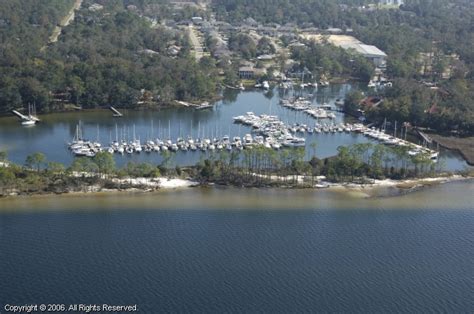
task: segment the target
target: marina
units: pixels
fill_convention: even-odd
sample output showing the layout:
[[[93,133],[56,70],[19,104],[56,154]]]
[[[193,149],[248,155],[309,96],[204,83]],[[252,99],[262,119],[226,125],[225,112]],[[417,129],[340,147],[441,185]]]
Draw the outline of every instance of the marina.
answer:
[[[108,151],[115,154],[116,163],[120,166],[130,161],[159,163],[163,160],[162,151],[176,152],[172,156],[173,162],[178,165],[193,165],[206,155],[223,151],[235,151],[260,145],[277,150],[287,147],[306,147],[306,158],[310,159],[314,153],[319,158],[325,158],[337,154],[337,148],[342,145],[347,146],[358,143],[383,143],[387,145],[408,145],[413,154],[426,153],[435,154],[439,151],[433,147],[428,151],[423,148],[423,143],[415,138],[402,139],[400,133],[395,137],[379,129],[369,128],[338,111],[338,105],[352,87],[350,84],[333,84],[326,88],[313,88],[303,92],[275,88],[266,92],[259,90],[225,90],[222,101],[216,102],[210,110],[197,110],[186,106],[153,111],[140,111],[120,110],[123,116],[117,120],[107,111],[80,111],[45,115],[41,116],[42,121],[33,128],[20,127],[16,118],[1,118],[0,129],[0,149],[8,151],[9,159],[21,165],[29,154],[39,151],[45,153],[48,160],[57,161],[67,164],[71,163],[75,156],[84,156],[93,157],[98,151]],[[463,170],[467,165],[458,154],[451,151],[440,149],[438,159],[447,170]],[[293,98],[293,108],[288,107]]]

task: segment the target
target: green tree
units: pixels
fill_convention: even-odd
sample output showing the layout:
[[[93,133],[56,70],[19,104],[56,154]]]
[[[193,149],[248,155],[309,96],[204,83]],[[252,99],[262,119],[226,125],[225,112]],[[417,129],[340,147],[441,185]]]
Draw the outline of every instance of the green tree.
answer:
[[[86,157],[78,157],[80,158],[75,158],[72,164],[71,165],[69,170],[72,171],[91,174],[97,172],[98,168],[97,164],[95,163],[90,159]]]
[[[8,191],[12,188],[16,180],[16,176],[14,170],[10,167],[0,167],[0,186],[2,187],[2,191],[4,190]]]
[[[261,55],[266,54],[273,54],[277,51],[276,50],[272,42],[268,37],[264,36],[259,39],[259,40],[256,47],[257,51],[257,54]]]
[[[99,175],[105,174],[107,178],[107,176],[115,171],[115,161],[112,154],[104,151],[105,152],[100,152],[95,155],[93,159],[93,161],[97,166],[98,171]]]
[[[355,90],[348,93],[344,101],[344,111],[350,114],[355,115],[360,107],[360,102],[363,100],[364,96],[359,90]]]
[[[0,162],[6,162],[8,159],[8,153],[5,151],[0,151]]]
[[[26,167],[31,168],[36,167],[36,171],[38,171],[38,173],[41,169],[41,165],[46,161],[46,157],[43,153],[39,152],[37,152],[27,156],[25,163]]]
[[[47,170],[53,173],[62,173],[65,171],[65,167],[62,163],[56,162],[48,162],[47,166]]]

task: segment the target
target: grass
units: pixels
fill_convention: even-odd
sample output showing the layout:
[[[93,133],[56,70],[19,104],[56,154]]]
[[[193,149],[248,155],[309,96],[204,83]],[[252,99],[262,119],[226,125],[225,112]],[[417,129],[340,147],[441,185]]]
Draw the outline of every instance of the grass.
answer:
[[[441,146],[450,149],[459,151],[460,153],[469,165],[474,165],[474,137],[464,137],[466,138],[452,137],[453,136],[448,137],[435,134],[429,134],[431,138]]]

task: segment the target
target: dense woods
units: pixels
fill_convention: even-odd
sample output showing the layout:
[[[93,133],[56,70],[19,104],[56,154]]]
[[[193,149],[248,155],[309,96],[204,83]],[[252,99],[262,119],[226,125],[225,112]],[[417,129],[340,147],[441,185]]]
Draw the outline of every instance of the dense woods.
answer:
[[[173,100],[193,100],[210,98],[215,95],[216,88],[214,64],[209,62],[197,63],[189,53],[189,45],[185,33],[153,25],[153,19],[158,20],[165,11],[158,1],[132,0],[122,1],[98,1],[105,7],[95,11],[87,9],[94,2],[84,1],[82,9],[76,12],[75,22],[65,28],[57,43],[52,44],[45,49],[40,49],[46,45],[53,28],[71,7],[73,1],[58,1],[48,0],[35,3],[33,7],[28,7],[29,1],[19,1],[18,5],[1,4],[0,11],[4,25],[0,30],[2,40],[0,48],[2,56],[0,67],[0,111],[5,111],[35,103],[38,110],[45,112],[63,108],[69,104],[86,108],[110,105],[121,107],[150,106],[169,103]],[[179,54],[170,54],[168,50],[171,46],[179,48]],[[20,17],[28,16],[27,21]]]
[[[170,103],[174,100],[203,100],[216,96],[218,71],[214,60],[207,57],[198,62],[193,58],[185,31],[160,25],[163,19],[179,21],[188,19],[195,14],[207,17],[211,14],[189,6],[175,12],[166,0],[150,0],[84,1],[72,24],[64,28],[58,42],[48,45],[48,38],[73,5],[74,0],[53,0],[35,1],[20,0],[0,2],[0,112],[4,113],[14,108],[27,108],[28,104],[35,103],[39,112],[67,109],[72,106],[91,108],[109,105],[120,107],[155,106]],[[474,94],[474,32],[472,22],[474,18],[474,4],[467,0],[408,0],[398,9],[367,6],[371,1],[357,0],[332,1],[328,0],[214,0],[211,6],[217,19],[239,24],[249,16],[261,23],[275,23],[306,27],[351,29],[353,35],[365,43],[375,45],[388,53],[387,75],[394,80],[394,87],[378,93],[386,99],[383,105],[368,113],[373,120],[398,119],[442,131],[454,131],[467,134],[473,134]],[[295,47],[291,49],[291,57],[317,77],[321,75],[355,77],[368,81],[373,73],[373,66],[365,59],[335,47],[308,42],[305,49]],[[265,36],[260,43],[254,42],[246,35],[237,33],[229,37],[229,48],[247,59],[265,53],[275,53],[275,48]],[[235,84],[236,75],[226,68],[224,72],[229,83]],[[103,5],[100,9],[89,10],[92,4]],[[422,83],[436,84],[437,89],[431,89]]]

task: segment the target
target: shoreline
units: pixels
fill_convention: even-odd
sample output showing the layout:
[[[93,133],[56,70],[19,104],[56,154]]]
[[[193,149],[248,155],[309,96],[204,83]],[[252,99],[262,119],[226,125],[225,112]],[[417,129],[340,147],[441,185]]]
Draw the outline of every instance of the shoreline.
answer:
[[[184,101],[171,100],[173,101],[157,104],[150,106],[145,105],[133,107],[117,107],[117,109],[125,111],[134,111],[139,112],[149,110],[155,112],[168,109],[179,108],[195,108],[192,106],[187,106],[182,104],[181,102],[188,103]],[[42,116],[47,115],[62,114],[82,112],[105,112],[110,111],[109,106],[102,106],[95,108],[83,108],[75,107],[71,106],[58,110],[47,112],[43,112],[39,114]],[[207,102],[214,105],[223,98],[220,94],[210,98],[205,99],[193,100],[189,101],[189,103],[193,102],[197,102],[202,103]],[[2,111],[0,114],[0,118],[15,118],[15,115],[10,112],[12,111]]]
[[[468,181],[474,179],[474,176],[451,175],[453,176],[445,176],[421,178],[401,180],[383,179],[385,180],[376,180],[372,183],[363,184],[347,183],[331,185],[327,188],[334,191],[344,191],[349,193],[354,192],[359,193],[365,197],[369,198],[393,196],[399,196],[444,184],[463,181]]]
[[[56,212],[103,212],[110,213],[118,211],[134,212],[149,211],[237,211],[277,211],[298,212],[302,210],[319,211],[337,211],[341,210],[348,211],[375,210],[379,211],[406,210],[446,210],[450,212],[458,210],[472,210],[472,202],[469,191],[474,191],[474,179],[461,181],[455,180],[447,184],[434,184],[425,188],[412,189],[407,193],[399,192],[395,193],[391,188],[375,188],[373,194],[368,193],[371,189],[361,189],[344,187],[321,189],[301,188],[297,189],[281,188],[245,188],[216,185],[191,188],[171,188],[146,191],[138,189],[131,189],[119,191],[111,190],[104,190],[99,192],[79,193],[67,193],[59,195],[43,194],[37,194],[29,196],[9,197],[3,198],[0,202],[0,214]]]
[[[429,133],[429,134],[433,139],[433,141],[437,143],[442,147],[449,150],[454,151],[459,153],[469,166],[474,166],[474,150],[473,146],[474,141],[474,137],[461,138],[461,137],[444,136],[440,134]]]
[[[111,182],[118,184],[124,184],[129,186],[126,188],[106,188],[95,185],[91,185],[77,191],[71,190],[59,193],[55,192],[47,192],[24,194],[20,194],[13,192],[6,195],[0,196],[0,199],[26,198],[75,195],[90,196],[108,194],[123,194],[127,193],[140,194],[144,193],[180,191],[193,188],[208,188],[216,190],[220,188],[227,189],[235,188],[244,189],[278,189],[292,191],[290,190],[328,191],[340,192],[350,194],[364,198],[373,198],[391,196],[400,196],[423,189],[454,182],[474,180],[474,176],[451,175],[453,176],[445,176],[398,180],[387,179],[381,180],[374,180],[369,183],[360,184],[356,183],[333,183],[322,181],[312,187],[290,187],[286,186],[276,187],[240,187],[229,185],[223,185],[212,183],[202,184],[191,179],[169,178],[165,177],[151,178],[126,178],[122,179],[114,178]]]

